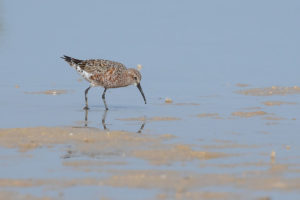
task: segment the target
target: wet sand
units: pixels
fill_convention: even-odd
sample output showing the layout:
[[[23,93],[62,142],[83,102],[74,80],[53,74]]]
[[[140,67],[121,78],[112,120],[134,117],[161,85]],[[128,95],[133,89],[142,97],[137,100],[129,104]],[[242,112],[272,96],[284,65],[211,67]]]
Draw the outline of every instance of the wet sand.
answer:
[[[59,176],[55,178],[40,175],[35,178],[18,178],[10,176],[0,178],[0,195],[8,199],[64,199],[64,194],[71,189],[88,187],[113,188],[117,189],[126,188],[139,192],[143,190],[149,190],[151,199],[272,199],[268,192],[284,195],[290,193],[298,193],[300,186],[300,155],[294,151],[298,150],[293,143],[280,142],[276,145],[266,140],[261,143],[251,140],[247,142],[236,141],[233,136],[225,139],[216,135],[211,141],[199,135],[197,143],[183,142],[184,134],[161,133],[155,131],[149,134],[145,129],[145,125],[158,124],[158,127],[169,126],[175,130],[180,127],[175,123],[183,123],[188,119],[193,119],[197,123],[207,122],[218,119],[226,123],[244,123],[247,129],[253,120],[264,123],[265,127],[280,126],[280,122],[296,123],[296,117],[287,117],[272,108],[291,108],[299,104],[294,101],[271,100],[265,99],[255,100],[256,104],[252,107],[242,104],[244,108],[228,110],[224,113],[216,109],[211,112],[204,112],[184,117],[172,116],[160,116],[115,118],[115,122],[134,123],[139,123],[140,129],[136,132],[109,129],[110,125],[106,118],[109,112],[104,112],[100,128],[90,127],[88,117],[89,112],[85,111],[85,120],[75,126],[11,128],[0,129],[0,148],[15,151],[10,159],[12,163],[17,158],[17,162],[36,162],[40,151],[55,152],[56,160],[45,169],[39,168],[40,173],[45,173],[49,170],[61,175],[66,169],[68,173],[81,175],[79,177],[69,176],[63,178]],[[239,94],[264,96],[275,95],[294,95],[298,92],[298,88],[292,87],[272,87],[241,90]],[[157,105],[159,107],[177,109],[183,107],[194,109],[193,106],[202,106],[198,103],[178,103],[176,101]],[[48,90],[43,92],[26,93],[31,95],[40,94],[57,94],[68,95],[64,90]],[[29,192],[18,192],[22,189],[31,189],[36,190],[40,188],[51,192],[41,195]],[[106,192],[101,199],[118,199],[119,197],[110,192]],[[268,128],[262,128],[259,134],[272,136],[272,129],[269,133]],[[230,187],[236,189],[221,192],[219,188]],[[187,127],[186,131],[197,133],[197,129],[191,129]],[[8,157],[0,154],[0,161],[4,161]],[[239,136],[244,133],[233,132],[232,135]],[[242,84],[235,87],[247,87]],[[143,165],[137,165],[140,161]]]
[[[67,92],[71,92],[66,90],[60,90],[52,89],[50,90],[41,91],[33,92],[23,92],[26,94],[38,94],[53,95],[57,95],[66,94]]]
[[[128,121],[167,121],[180,120],[180,118],[172,117],[163,117],[157,116],[155,117],[147,118],[143,117],[133,118],[125,118],[119,119],[117,120]]]
[[[210,140],[199,138],[197,143],[182,142],[181,139],[184,135],[165,133],[146,134],[143,123],[138,133],[119,130],[108,130],[105,111],[102,121],[103,129],[95,128],[88,126],[87,115],[86,111],[86,121],[76,126],[12,128],[0,129],[0,148],[15,150],[14,157],[18,157],[18,161],[35,162],[40,151],[55,152],[57,163],[48,165],[49,169],[39,169],[43,174],[50,170],[61,175],[66,169],[68,173],[80,175],[79,177],[68,176],[64,178],[58,177],[37,176],[36,178],[18,178],[10,176],[0,178],[0,195],[7,199],[64,199],[64,195],[70,189],[90,187],[124,189],[139,192],[146,190],[150,192],[149,199],[272,199],[270,192],[282,195],[299,192],[300,184],[300,158],[298,153],[294,152],[297,148],[289,143],[283,142],[275,145],[266,141],[259,144],[255,140],[241,143],[232,139],[223,139],[217,136]],[[200,122],[210,120],[221,119],[227,123],[238,120],[247,119],[257,119],[261,121],[270,121],[268,125],[274,125],[282,121],[294,121],[280,116],[280,113],[266,112],[258,105],[262,103],[257,101],[257,106],[225,113],[209,112],[192,115],[188,117]],[[164,126],[177,127],[173,124],[188,119],[169,116],[116,118],[116,121],[145,123],[150,124],[160,122]],[[263,101],[265,108],[271,108],[282,105],[297,106],[297,102],[273,101]],[[19,191],[25,189],[40,190],[38,188],[48,191],[45,195],[39,195]],[[119,199],[119,196],[109,192],[104,192],[99,199]],[[228,187],[235,189],[221,192],[220,188]],[[254,89],[260,94],[267,89]],[[190,103],[183,103],[180,105],[190,108]],[[0,160],[4,161],[6,156],[0,155]],[[271,135],[266,131],[262,131],[264,135]],[[231,133],[237,136],[242,133]],[[248,159],[252,156],[256,159]],[[140,161],[143,165],[137,165]],[[166,103],[165,107],[170,108]]]
[[[228,158],[238,158],[246,155],[240,154],[231,154],[223,153],[221,149],[260,149],[258,145],[243,145],[224,140],[215,140],[215,145],[208,146],[204,145],[199,148],[207,150],[196,150],[190,145],[171,142],[175,136],[168,134],[155,136],[119,131],[103,131],[92,128],[53,127],[35,127],[31,128],[0,129],[0,147],[5,148],[17,149],[21,152],[39,151],[39,149],[55,149],[57,145],[67,145],[68,147],[62,160],[60,170],[69,170],[84,174],[84,178],[71,178],[66,179],[58,178],[34,178],[26,179],[0,178],[1,196],[10,199],[53,199],[49,196],[35,197],[29,194],[23,195],[12,192],[21,188],[43,188],[50,191],[63,190],[72,187],[95,186],[101,187],[106,186],[120,188],[148,189],[158,191],[152,198],[157,199],[243,199],[250,194],[250,190],[270,191],[287,192],[291,191],[298,192],[300,184],[300,179],[292,176],[287,177],[283,174],[300,173],[300,162],[293,163],[294,158],[279,158],[278,163],[274,151],[269,157],[266,155],[267,160],[254,163],[248,162],[229,163],[225,164]],[[121,169],[125,166],[130,164],[126,161],[120,161],[126,157],[137,159],[146,161],[151,169]],[[199,172],[192,170],[178,170],[156,169],[150,166],[168,166],[179,162],[183,165],[188,165],[194,163]],[[200,188],[215,187],[236,187],[249,192],[245,193],[230,192],[196,191]],[[201,173],[201,169],[209,168],[216,167],[222,169],[230,168],[243,171],[241,173]],[[90,172],[107,173],[105,177],[100,178],[89,176]],[[222,159],[219,164],[207,163],[201,161]],[[112,161],[101,161],[106,157],[112,156],[116,158]],[[79,156],[86,159],[75,159]],[[34,157],[24,159],[34,160]],[[90,159],[99,157],[103,159]],[[269,197],[256,197],[260,199]],[[117,170],[114,166],[121,167]],[[289,147],[280,151],[286,151]]]
[[[258,116],[267,115],[267,113],[263,111],[256,111],[250,112],[236,111],[238,112],[234,112],[231,114],[232,116],[243,117],[247,118],[252,117]]]
[[[253,96],[264,96],[281,95],[298,94],[300,94],[300,87],[298,86],[289,87],[271,86],[273,87],[260,88],[256,88],[244,90],[237,91],[238,94],[241,94]]]

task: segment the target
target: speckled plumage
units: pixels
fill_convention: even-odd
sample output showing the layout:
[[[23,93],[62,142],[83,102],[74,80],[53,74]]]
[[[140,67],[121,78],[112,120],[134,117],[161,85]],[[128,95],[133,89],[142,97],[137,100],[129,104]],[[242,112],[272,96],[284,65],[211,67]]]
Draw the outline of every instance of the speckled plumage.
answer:
[[[125,87],[129,85],[136,85],[140,91],[143,97],[146,105],[146,100],[140,85],[141,78],[142,78],[140,73],[138,70],[131,68],[127,69],[122,63],[117,62],[108,60],[98,59],[81,60],[66,56],[61,57],[67,62],[80,74],[88,81],[91,83],[90,87],[86,89],[85,93],[86,105],[85,109],[88,109],[87,96],[88,90],[92,87],[100,86],[104,87],[104,91],[102,96],[106,109],[108,109],[105,100],[105,94],[106,90],[110,88],[114,88]]]

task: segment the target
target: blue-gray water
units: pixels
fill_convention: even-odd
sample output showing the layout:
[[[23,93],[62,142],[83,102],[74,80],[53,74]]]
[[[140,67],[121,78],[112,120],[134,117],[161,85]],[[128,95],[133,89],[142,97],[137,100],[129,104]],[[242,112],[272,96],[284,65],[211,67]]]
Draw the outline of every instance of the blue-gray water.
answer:
[[[293,157],[296,164],[300,164],[299,143],[299,112],[300,95],[256,97],[239,95],[234,92],[243,88],[237,87],[236,83],[245,83],[254,88],[300,85],[299,79],[300,67],[300,29],[299,25],[300,13],[300,1],[283,1],[240,1],[236,0],[220,1],[98,1],[94,0],[82,1],[62,1],[54,0],[45,2],[36,0],[18,1],[1,0],[0,5],[0,51],[1,69],[0,128],[48,126],[77,126],[79,121],[84,121],[84,91],[88,86],[87,82],[77,80],[81,77],[59,57],[65,54],[79,59],[100,58],[122,62],[128,67],[136,68],[137,64],[142,64],[142,86],[149,104],[145,105],[139,92],[134,86],[126,88],[108,90],[106,97],[108,105],[111,109],[107,114],[106,122],[109,129],[114,130],[137,131],[142,123],[117,120],[121,118],[164,116],[181,118],[179,121],[145,122],[144,134],[158,134],[169,133],[177,136],[174,142],[197,145],[199,138],[211,142],[217,139],[234,141],[239,144],[264,145],[259,149],[224,149],[224,153],[250,153],[250,156],[229,158],[216,162],[243,162],[261,160],[260,151],[268,153],[275,149],[281,157]],[[2,159],[0,163],[7,163],[0,168],[0,178],[22,178],[20,170],[28,170],[26,178],[35,177],[54,177],[62,175],[59,153],[42,149],[34,151],[35,159],[22,165],[16,161],[12,162]],[[113,198],[128,199],[145,199],[153,198],[152,191],[119,188],[87,187],[63,189],[65,199],[82,199],[82,193],[88,193],[88,199],[100,198],[102,193]],[[101,121],[104,109],[101,97],[103,88],[92,88],[89,93],[89,100],[91,107],[88,118],[90,126],[102,129]],[[231,113],[250,107],[259,107],[264,111],[286,119],[280,120],[274,125],[267,125],[268,121],[260,117],[231,119]],[[298,199],[299,191],[282,192],[274,190],[268,191],[252,191],[256,196],[269,196],[273,199]],[[228,173],[224,168],[201,169],[195,164],[188,163],[185,167],[174,165],[165,168],[191,171],[206,170],[211,173],[220,172]],[[59,95],[27,94],[25,93],[57,89],[68,90],[66,94]],[[39,157],[41,162],[52,160],[52,174],[44,175],[47,170],[37,166]],[[281,101],[299,103],[294,105],[264,106],[262,101]],[[217,113],[224,119],[198,118],[198,113]],[[164,105],[165,97],[173,98],[174,103],[196,103],[200,105]],[[41,195],[44,191],[35,188],[31,190],[16,190],[25,194]],[[7,155],[15,156],[19,153],[4,148],[0,156]],[[212,191],[228,191],[242,193],[238,188],[218,188]],[[280,154],[283,144],[292,146],[291,151]],[[152,168],[136,159],[130,166],[141,163],[141,168]],[[114,194],[114,190],[126,193],[122,198]],[[76,172],[68,172],[67,177],[76,176]],[[56,193],[48,191],[48,195],[56,197]],[[290,175],[299,178],[299,171]],[[242,173],[233,169],[229,173]]]

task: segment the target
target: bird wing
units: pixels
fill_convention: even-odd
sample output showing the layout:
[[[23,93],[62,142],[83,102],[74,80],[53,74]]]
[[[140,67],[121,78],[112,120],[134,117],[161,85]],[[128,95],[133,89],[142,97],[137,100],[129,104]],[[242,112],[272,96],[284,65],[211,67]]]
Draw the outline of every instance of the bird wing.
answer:
[[[114,68],[120,70],[126,69],[125,65],[124,65],[121,63],[113,61],[100,59],[92,59],[88,60],[85,60],[77,64],[81,67],[80,68],[89,73],[104,73],[108,71],[112,68]]]

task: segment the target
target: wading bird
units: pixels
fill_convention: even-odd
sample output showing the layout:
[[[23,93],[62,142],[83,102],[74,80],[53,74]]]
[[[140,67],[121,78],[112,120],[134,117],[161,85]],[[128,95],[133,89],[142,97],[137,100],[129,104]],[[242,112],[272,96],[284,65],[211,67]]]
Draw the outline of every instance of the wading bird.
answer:
[[[133,85],[137,86],[144,100],[146,105],[146,99],[141,86],[140,83],[142,77],[139,71],[135,69],[131,68],[127,68],[121,63],[113,61],[100,59],[96,59],[82,60],[76,59],[65,55],[61,58],[63,59],[80,74],[84,77],[83,78],[90,82],[90,86],[85,90],[85,101],[86,105],[83,109],[89,109],[88,104],[88,100],[87,95],[90,88],[100,86],[104,88],[102,96],[106,111],[108,109],[105,98],[105,94],[108,88],[112,88],[127,87],[125,86]]]

